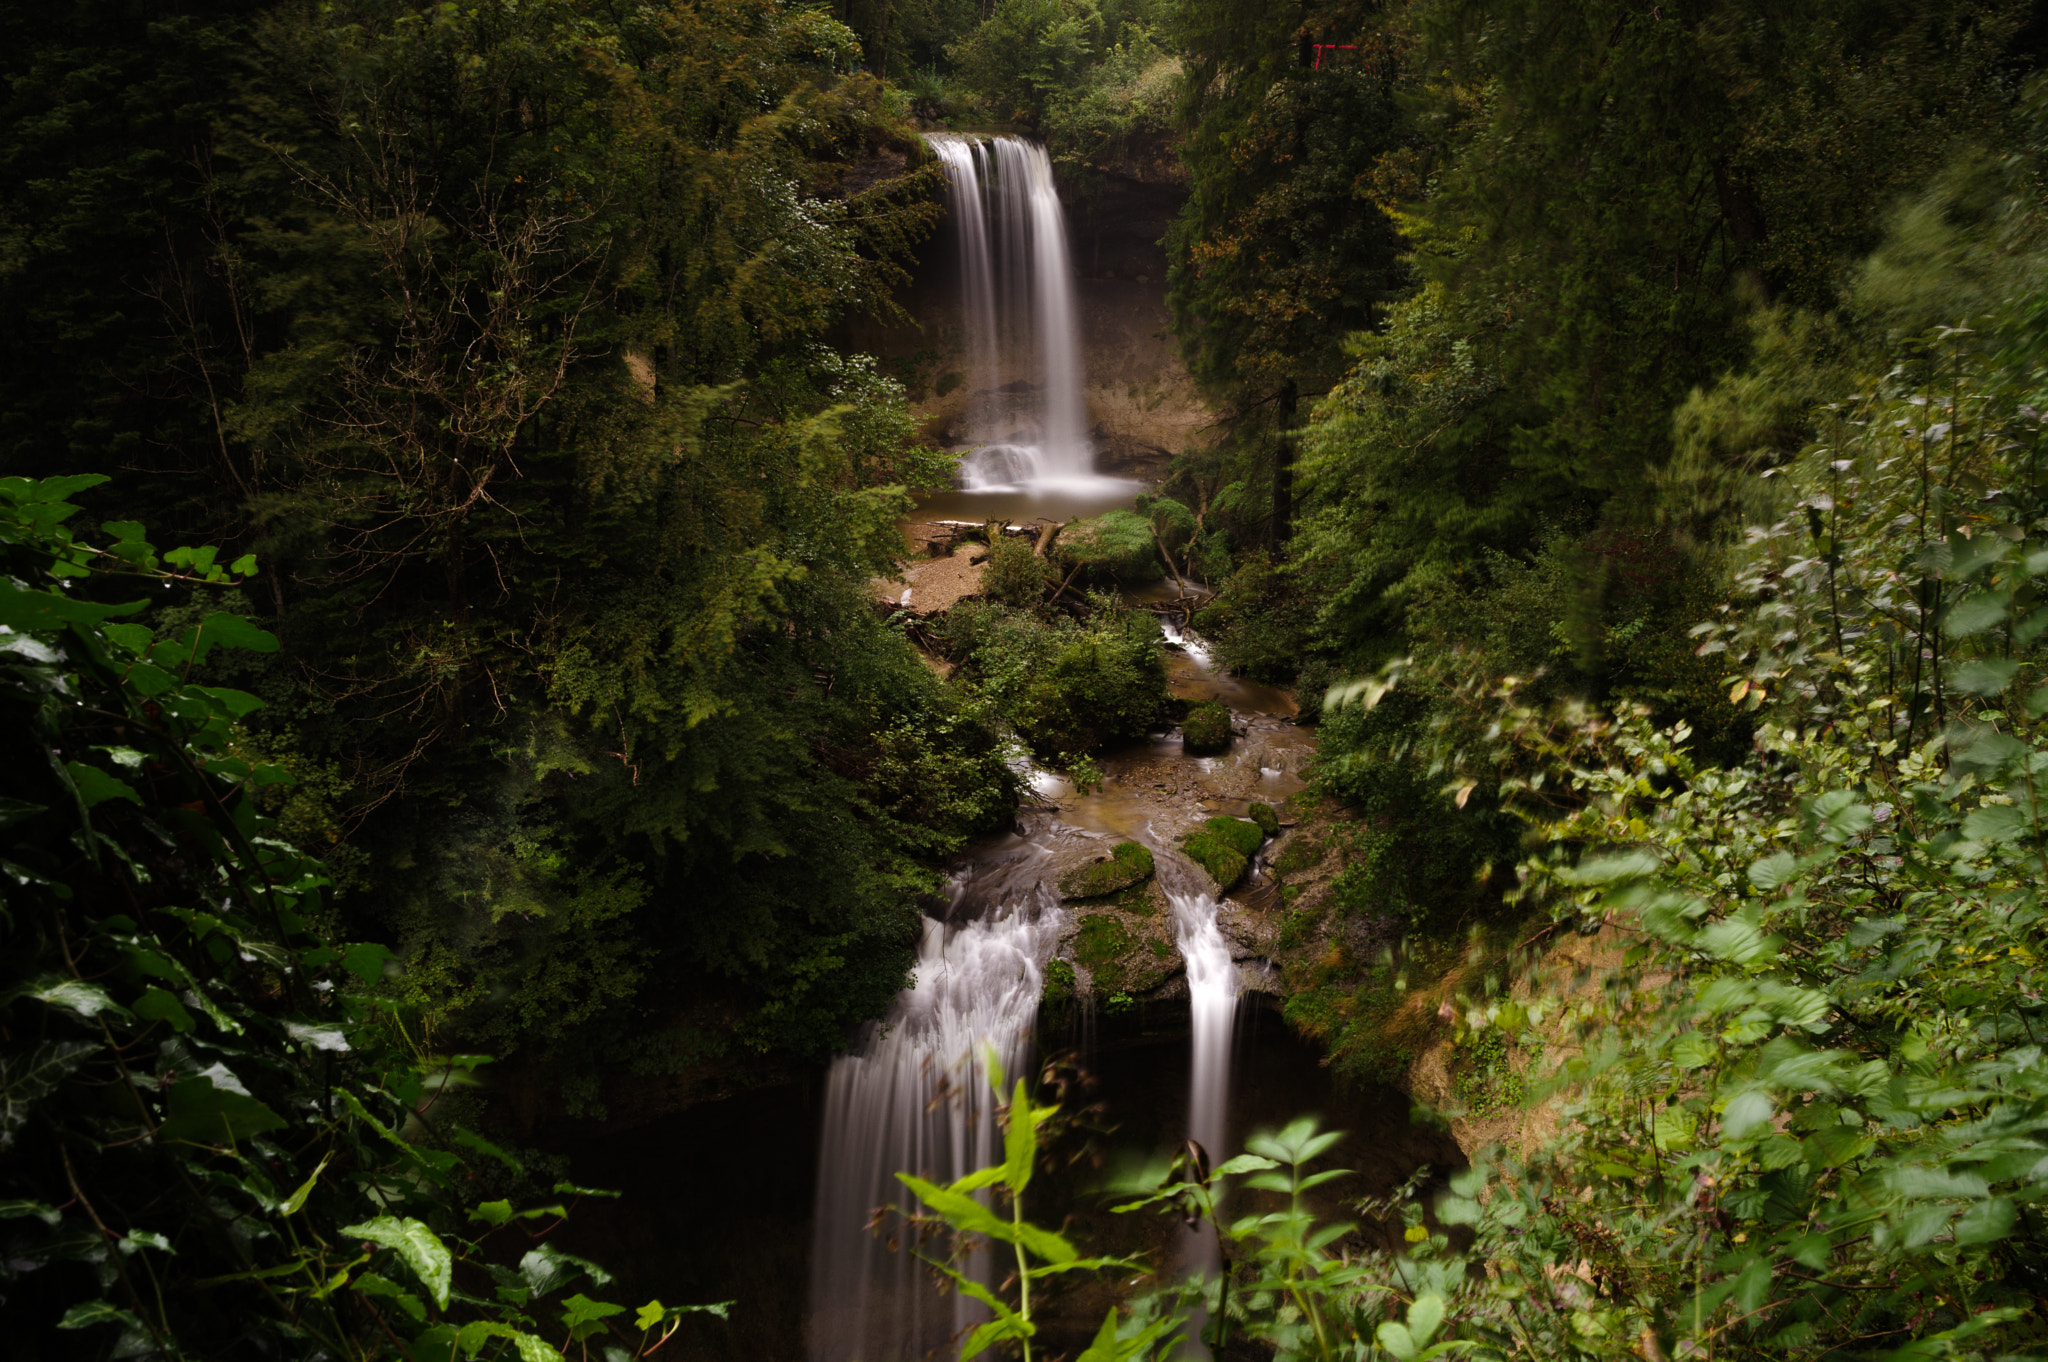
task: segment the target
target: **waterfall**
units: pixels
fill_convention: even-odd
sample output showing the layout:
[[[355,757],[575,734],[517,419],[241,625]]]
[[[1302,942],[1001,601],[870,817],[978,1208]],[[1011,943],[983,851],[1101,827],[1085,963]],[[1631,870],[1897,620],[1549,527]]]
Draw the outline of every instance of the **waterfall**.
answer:
[[[813,1237],[810,1355],[813,1362],[909,1362],[934,1350],[946,1356],[949,1340],[981,1319],[980,1308],[962,1294],[941,1295],[915,1256],[900,1217],[887,1217],[880,1238],[869,1229],[877,1208],[892,1205],[914,1210],[917,1201],[893,1176],[900,1169],[942,1184],[1000,1159],[1002,1144],[983,1056],[990,1045],[1012,1079],[1029,1059],[1030,1036],[1043,985],[1042,966],[1058,936],[1060,912],[1040,888],[958,927],[926,919],[913,987],[898,996],[886,1021],[857,1052],[835,1060],[827,1081]],[[956,885],[955,909],[965,895],[965,883]]]
[[[964,348],[971,372],[966,424],[971,449],[961,463],[962,482],[969,491],[1010,491],[1019,487],[1097,484],[1082,387],[1080,334],[1064,217],[1045,147],[1019,138],[928,134],[925,140],[946,167],[961,284]]]
[[[1230,1057],[1237,998],[1237,971],[1218,925],[1219,902],[1206,892],[1168,894],[1174,913],[1176,942],[1185,961],[1191,1008],[1192,1042],[1188,1129],[1190,1137],[1199,1142],[1217,1164],[1228,1157],[1226,1120]]]

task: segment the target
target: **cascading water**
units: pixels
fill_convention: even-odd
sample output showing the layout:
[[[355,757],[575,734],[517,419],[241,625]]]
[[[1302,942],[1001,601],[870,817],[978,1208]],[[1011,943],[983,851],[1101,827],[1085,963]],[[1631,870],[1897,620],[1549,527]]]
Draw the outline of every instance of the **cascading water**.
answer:
[[[971,385],[965,425],[972,448],[960,465],[967,491],[1015,491],[1021,488],[1094,488],[1110,480],[1096,478],[1082,385],[1082,350],[1064,217],[1045,147],[1019,138],[930,134],[926,140],[947,170],[963,303],[962,321]]]
[[[912,1171],[943,1184],[1000,1158],[1001,1142],[984,1056],[992,1046],[1006,1074],[1016,1074],[1025,1061],[1043,984],[1042,966],[1057,938],[1061,912],[1039,885],[995,902],[981,919],[953,927],[927,919],[912,988],[900,994],[887,1019],[857,1052],[837,1059],[828,1075],[813,1236],[810,1355],[814,1362],[906,1362],[938,1350],[979,1318],[979,1307],[962,1294],[940,1295],[893,1223],[879,1239],[869,1228],[876,1208],[891,1205],[914,1209],[917,1201],[894,1179],[897,1170]],[[956,884],[956,912],[969,887]]]

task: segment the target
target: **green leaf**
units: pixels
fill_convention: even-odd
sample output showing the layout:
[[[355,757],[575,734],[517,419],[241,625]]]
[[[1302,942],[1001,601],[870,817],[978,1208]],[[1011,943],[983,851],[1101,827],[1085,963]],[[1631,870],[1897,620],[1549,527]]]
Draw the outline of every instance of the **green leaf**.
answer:
[[[63,1315],[56,1327],[61,1330],[75,1330],[111,1323],[142,1330],[141,1322],[131,1313],[101,1299],[74,1305]]]
[[[0,1152],[10,1147],[16,1134],[26,1122],[35,1104],[50,1093],[98,1047],[90,1042],[43,1042],[23,1052],[0,1056]]]
[[[74,761],[66,761],[65,769],[78,793],[81,801],[86,808],[91,808],[111,799],[125,799],[140,805],[141,801],[135,791],[126,783],[94,766]]]
[[[963,1232],[984,1234],[999,1240],[1020,1244],[1032,1253],[1051,1262],[1068,1262],[1078,1257],[1076,1250],[1061,1236],[1028,1223],[1016,1224],[1000,1218],[972,1197],[933,1185],[911,1175],[899,1172],[896,1176],[955,1229]]]
[[[1268,1170],[1278,1167],[1277,1163],[1270,1159],[1251,1154],[1239,1154],[1213,1169],[1212,1177],[1241,1175],[1245,1173]]]
[[[1730,1140],[1742,1140],[1767,1132],[1770,1128],[1775,1106],[1767,1092],[1752,1090],[1737,1095],[1729,1100],[1722,1114],[1723,1135]]]
[[[1407,1311],[1407,1328],[1415,1347],[1427,1347],[1442,1321],[1445,1311],[1444,1303],[1441,1297],[1432,1293],[1419,1294]]]
[[[586,1325],[614,1316],[627,1313],[627,1308],[616,1304],[594,1300],[580,1292],[565,1299],[562,1303],[563,1310],[562,1317],[563,1324],[573,1331],[579,1331]]]
[[[32,998],[51,1006],[63,1008],[89,1019],[105,1010],[124,1017],[130,1015],[96,984],[50,976],[12,992],[12,996]]]
[[[611,1282],[611,1275],[596,1264],[585,1259],[561,1252],[551,1244],[544,1243],[522,1256],[518,1268],[535,1300],[576,1279],[579,1274],[588,1274],[594,1283],[601,1286]]]
[[[1036,1121],[1024,1078],[1019,1078],[1016,1082],[1005,1133],[1004,1181],[1014,1193],[1021,1193],[1030,1182],[1036,1155]]]
[[[313,1171],[285,1202],[280,1208],[280,1215],[287,1217],[293,1215],[303,1207],[322,1173],[335,1154],[330,1149]]]
[[[2005,620],[2010,603],[2010,594],[2002,591],[1979,591],[1949,608],[1942,626],[1945,633],[1952,637],[1960,638],[1975,635],[1998,625]]]
[[[205,618],[199,627],[203,635],[209,637],[213,646],[231,647],[266,653],[277,651],[279,644],[276,636],[258,627],[239,615],[227,614],[215,614]]]
[[[1812,800],[1809,808],[1821,836],[1831,842],[1842,843],[1861,835],[1873,826],[1872,809],[1859,800],[1854,791],[1838,790],[1825,793]]]
[[[2010,685],[2020,669],[2020,662],[2008,659],[1968,661],[1955,669],[1951,677],[1951,686],[1959,692],[1983,696],[1999,695]]]
[[[215,1084],[209,1072],[178,1080],[169,1091],[170,1116],[158,1130],[162,1138],[204,1144],[225,1144],[284,1127],[286,1122],[267,1106],[247,1093]]]
[[[1028,1338],[1035,1335],[1035,1329],[1028,1320],[1013,1315],[983,1322],[975,1328],[963,1345],[960,1354],[960,1362],[967,1362],[998,1342],[1016,1338]]]
[[[24,589],[0,577],[0,626],[21,633],[54,632],[73,624],[92,626],[112,617],[133,614],[147,608],[148,601],[137,601],[119,605],[106,606],[73,599],[61,593]]]
[[[508,1223],[515,1215],[509,1200],[499,1200],[480,1204],[468,1212],[468,1218],[481,1221],[494,1228],[500,1227]]]
[[[367,984],[373,984],[383,980],[387,963],[396,957],[388,947],[378,943],[359,943],[346,947],[342,957],[343,967]]]
[[[32,1217],[40,1220],[47,1226],[53,1227],[62,1221],[62,1211],[40,1202],[24,1200],[0,1200],[0,1220]]]
[[[1402,1362],[1413,1362],[1419,1351],[1407,1327],[1401,1323],[1387,1322],[1379,1325],[1376,1334],[1380,1346]]]
[[[379,1274],[373,1273],[364,1273],[354,1279],[352,1284],[355,1290],[367,1295],[391,1300],[416,1322],[424,1322],[426,1315],[425,1305],[414,1295]]]
[[[2000,1197],[1979,1203],[1964,1213],[1955,1223],[1954,1238],[1958,1245],[1971,1245],[1990,1242],[2003,1238],[2010,1234],[2016,1219],[2016,1209],[2013,1201]]]
[[[341,1234],[380,1245],[394,1251],[419,1280],[439,1307],[447,1309],[452,1279],[452,1255],[440,1238],[425,1224],[415,1219],[385,1216],[341,1228]]]
[[[1963,835],[1970,840],[1999,843],[2013,841],[2029,835],[2034,831],[2032,821],[2023,809],[2014,804],[1980,806],[1965,818],[1962,827]]]
[[[134,1006],[134,1014],[146,1020],[163,1021],[169,1024],[174,1032],[183,1033],[191,1031],[195,1023],[183,1005],[173,994],[158,986],[150,985]]]
[[[1789,853],[1779,853],[1754,862],[1748,869],[1747,875],[1751,883],[1758,889],[1767,891],[1780,887],[1795,877],[1798,872],[1798,859]]]

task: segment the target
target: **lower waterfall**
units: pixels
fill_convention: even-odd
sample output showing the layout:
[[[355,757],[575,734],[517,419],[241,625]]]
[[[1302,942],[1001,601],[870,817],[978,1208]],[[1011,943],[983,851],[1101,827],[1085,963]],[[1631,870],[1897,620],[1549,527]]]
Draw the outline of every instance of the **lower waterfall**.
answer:
[[[888,1017],[859,1050],[835,1060],[827,1081],[812,1254],[812,1325],[808,1351],[813,1362],[909,1362],[933,1350],[944,1357],[950,1338],[980,1319],[980,1307],[960,1294],[940,1295],[893,1217],[875,1234],[869,1226],[877,1207],[918,1205],[893,1175],[907,1170],[943,1184],[1000,1158],[1002,1142],[984,1056],[992,1046],[1004,1071],[1014,1077],[1029,1058],[1031,1034],[1043,986],[1042,966],[1058,936],[1059,908],[1034,898],[993,908],[987,917],[953,927],[927,918],[913,986],[899,996]]]

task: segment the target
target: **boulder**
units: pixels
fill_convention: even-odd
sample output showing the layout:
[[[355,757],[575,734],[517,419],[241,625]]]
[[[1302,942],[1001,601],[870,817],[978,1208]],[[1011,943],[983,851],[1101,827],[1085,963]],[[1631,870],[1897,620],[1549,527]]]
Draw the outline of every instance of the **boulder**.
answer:
[[[1117,845],[1106,855],[1067,870],[1058,877],[1056,885],[1062,899],[1069,900],[1096,898],[1116,893],[1150,876],[1154,871],[1154,859],[1151,850],[1140,843],[1126,842]]]

